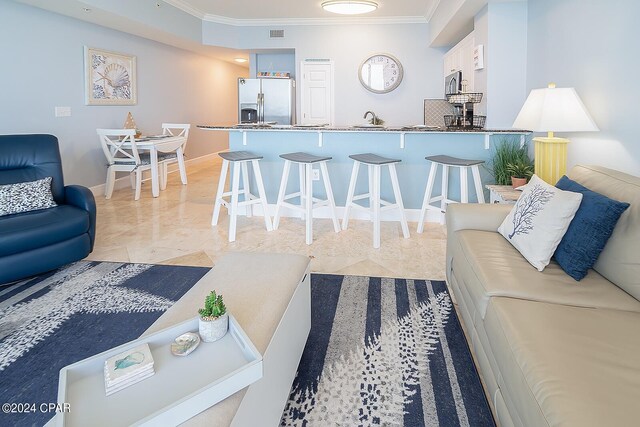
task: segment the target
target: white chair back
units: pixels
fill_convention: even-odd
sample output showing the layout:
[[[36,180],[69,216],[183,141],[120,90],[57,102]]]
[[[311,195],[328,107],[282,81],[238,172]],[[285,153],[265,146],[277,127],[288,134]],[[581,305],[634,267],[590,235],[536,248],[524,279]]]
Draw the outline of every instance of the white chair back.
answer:
[[[181,124],[167,123],[163,123],[162,126],[163,131],[163,135],[179,136],[183,136],[186,138],[188,138],[190,128],[190,124]]]
[[[139,165],[141,162],[136,144],[135,137],[136,129],[97,129],[97,133],[99,137],[103,151],[107,159],[109,165],[120,164],[128,164]],[[127,144],[126,148],[122,147]]]

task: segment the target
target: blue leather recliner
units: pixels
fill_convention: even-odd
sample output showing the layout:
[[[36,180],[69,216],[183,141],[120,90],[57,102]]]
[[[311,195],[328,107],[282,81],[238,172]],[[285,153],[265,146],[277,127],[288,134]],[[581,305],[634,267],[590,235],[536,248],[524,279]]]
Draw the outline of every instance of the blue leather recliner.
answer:
[[[64,186],[61,161],[57,137],[40,133],[32,135],[0,135],[0,185],[33,181],[52,176],[52,195],[58,207],[4,216],[0,216],[0,285],[55,269],[61,266],[84,258],[92,251],[95,239],[96,213],[95,199],[88,188],[76,185]]]

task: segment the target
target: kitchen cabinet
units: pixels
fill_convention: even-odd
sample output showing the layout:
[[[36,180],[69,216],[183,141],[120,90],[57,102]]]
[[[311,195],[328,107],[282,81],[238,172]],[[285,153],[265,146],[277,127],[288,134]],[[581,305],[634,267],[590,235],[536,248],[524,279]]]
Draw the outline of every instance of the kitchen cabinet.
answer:
[[[474,44],[474,36],[472,32],[452,48],[444,55],[443,62],[443,78],[456,71],[462,71],[462,78],[467,81],[466,92],[472,92],[474,87],[474,73],[475,75],[473,58]]]

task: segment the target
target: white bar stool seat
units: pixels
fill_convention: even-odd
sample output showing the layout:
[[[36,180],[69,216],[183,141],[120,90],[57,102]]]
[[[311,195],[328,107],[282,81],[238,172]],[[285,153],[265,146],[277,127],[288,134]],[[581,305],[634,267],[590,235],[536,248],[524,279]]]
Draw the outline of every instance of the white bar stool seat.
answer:
[[[469,194],[468,183],[468,169],[472,172],[475,190],[478,203],[485,203],[484,193],[482,188],[482,184],[479,171],[479,165],[485,162],[482,160],[475,160],[463,159],[444,155],[428,156],[424,159],[431,161],[431,165],[426,187],[417,230],[418,233],[422,233],[424,229],[425,216],[428,209],[436,208],[430,204],[440,201],[439,211],[440,210],[444,219],[447,203],[468,203]],[[448,198],[448,176],[450,167],[455,167],[459,168],[460,174],[460,189],[461,199],[459,202]],[[432,197],[433,188],[439,165],[442,166],[442,183],[440,196]],[[444,222],[443,218],[440,222]]]
[[[268,213],[268,209],[264,186],[258,161],[264,157],[246,151],[237,151],[233,152],[223,152],[218,154],[223,160],[214,207],[212,222],[212,227],[217,225],[221,206],[225,206],[230,214],[229,233],[229,242],[234,242],[236,238],[236,228],[238,208],[242,206],[246,206],[246,217],[252,216],[252,205],[258,203],[262,204],[265,224],[267,231],[272,231],[273,229],[270,217]],[[248,170],[248,162],[252,165],[258,189],[258,198],[250,193]],[[230,163],[234,163],[233,168],[231,184],[231,191],[224,192],[226,178]],[[239,188],[241,168],[242,169],[243,187]],[[238,199],[240,194],[244,194],[244,200],[240,203]],[[223,199],[230,196],[230,202]]]
[[[404,238],[410,237],[395,165],[402,160],[387,158],[371,153],[365,153],[349,156],[354,162],[347,197],[342,225],[342,229],[346,230],[348,227],[350,208],[355,208],[368,210],[373,224],[373,248],[380,248],[380,215],[381,211],[398,208],[400,212],[400,221]],[[380,179],[381,169],[384,165],[388,167],[396,204],[393,204],[380,198]],[[364,194],[354,195],[359,169],[361,163],[368,165],[369,192]],[[356,203],[354,201],[369,198],[369,207],[367,208]]]
[[[329,206],[335,232],[340,232],[340,227],[337,219],[334,199],[326,163],[333,157],[323,156],[318,156],[300,152],[279,155],[285,160],[273,225],[274,229],[278,229],[281,213],[282,206],[301,212],[306,224],[306,244],[309,245],[313,242],[313,231],[312,227],[313,211],[317,208],[327,205]],[[319,164],[327,198],[326,200],[321,200],[313,197],[313,164]],[[286,191],[290,169],[292,163],[297,163],[299,167],[300,183],[299,191],[294,193],[286,194]],[[286,202],[286,200],[297,197],[301,198],[299,206]]]

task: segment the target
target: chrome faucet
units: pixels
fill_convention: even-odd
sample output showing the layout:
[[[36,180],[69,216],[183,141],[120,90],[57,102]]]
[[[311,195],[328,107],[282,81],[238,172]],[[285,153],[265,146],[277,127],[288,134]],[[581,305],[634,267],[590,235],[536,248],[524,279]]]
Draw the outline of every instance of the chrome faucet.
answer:
[[[367,117],[370,113],[372,115],[372,119],[371,124],[376,125],[378,124],[378,119],[375,113],[371,111],[367,111],[362,118],[367,119]]]

